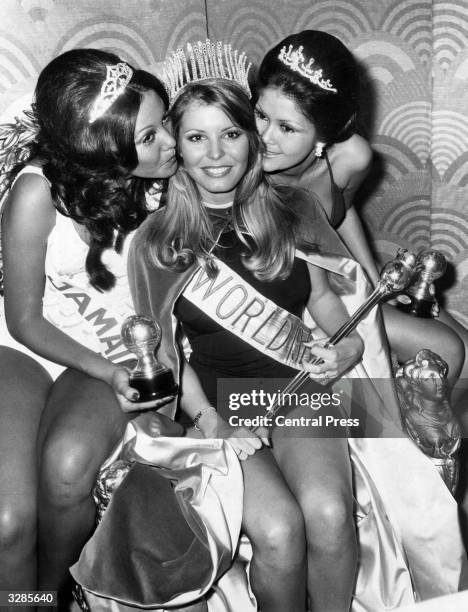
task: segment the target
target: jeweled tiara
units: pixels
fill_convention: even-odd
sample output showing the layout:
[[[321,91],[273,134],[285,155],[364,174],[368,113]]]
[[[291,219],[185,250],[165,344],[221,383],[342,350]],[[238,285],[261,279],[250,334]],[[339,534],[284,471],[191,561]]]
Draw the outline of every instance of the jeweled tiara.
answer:
[[[97,119],[102,116],[105,112],[122,93],[124,91],[131,79],[133,74],[133,70],[126,62],[120,62],[114,65],[106,65],[106,78],[102,84],[101,91],[93,103],[89,116],[89,123],[91,124]]]
[[[333,86],[329,79],[323,79],[323,69],[313,70],[311,66],[315,63],[315,58],[310,58],[307,64],[303,54],[303,46],[301,45],[295,50],[291,44],[287,50],[285,45],[282,48],[278,56],[278,58],[281,62],[292,70],[300,74],[314,84],[325,90],[337,93],[337,89],[333,87]]]
[[[232,48],[231,44],[227,44],[220,41],[213,43],[208,39],[204,42],[199,41],[193,44],[187,43],[186,50],[179,48],[164,62],[163,77],[170,99],[171,104],[184,87],[191,83],[215,78],[233,81],[242,87],[250,99],[251,93],[248,81],[248,72],[252,63],[247,64],[247,58],[244,52],[240,53]]]

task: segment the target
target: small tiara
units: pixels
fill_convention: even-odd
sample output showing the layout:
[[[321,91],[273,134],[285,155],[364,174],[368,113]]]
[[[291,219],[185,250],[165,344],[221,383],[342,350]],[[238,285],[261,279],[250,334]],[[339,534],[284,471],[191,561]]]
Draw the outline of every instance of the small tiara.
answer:
[[[199,41],[193,45],[187,42],[186,51],[179,47],[165,62],[163,79],[171,101],[171,104],[184,87],[191,83],[215,78],[229,80],[235,82],[242,87],[250,99],[251,93],[248,81],[248,72],[252,63],[247,64],[247,58],[244,52],[240,53],[236,50],[232,50],[232,45],[219,42],[213,43],[208,39],[204,42]]]
[[[102,85],[100,93],[92,105],[89,116],[89,123],[91,124],[97,119],[102,116],[105,112],[122,93],[132,78],[133,70],[126,62],[120,62],[114,65],[106,65],[106,78]]]
[[[315,62],[315,58],[311,58],[306,65],[303,53],[303,46],[299,46],[296,50],[293,50],[293,46],[289,45],[288,51],[285,46],[283,46],[277,58],[284,64],[292,70],[297,72],[314,84],[325,90],[337,93],[337,89],[333,87],[333,86],[329,79],[326,80],[322,78],[323,70],[312,70],[311,66]]]

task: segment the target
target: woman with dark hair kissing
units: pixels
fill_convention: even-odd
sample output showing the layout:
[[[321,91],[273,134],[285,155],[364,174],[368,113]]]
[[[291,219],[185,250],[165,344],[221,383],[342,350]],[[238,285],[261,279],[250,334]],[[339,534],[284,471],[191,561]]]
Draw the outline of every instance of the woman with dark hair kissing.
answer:
[[[162,83],[149,73],[135,69],[112,53],[90,49],[75,49],[52,60],[40,74],[36,88],[30,138],[19,162],[9,173],[10,192],[2,210],[2,239],[4,266],[4,314],[0,318],[1,394],[0,459],[10,467],[0,475],[0,582],[3,589],[28,589],[59,590],[59,606],[67,604],[62,595],[71,566],[94,527],[95,509],[91,494],[99,467],[120,438],[139,393],[129,385],[129,372],[120,362],[132,357],[120,339],[120,324],[133,310],[126,275],[126,255],[134,231],[157,203],[162,184],[155,181],[168,178],[176,170],[175,141],[164,125],[168,98]],[[39,510],[40,575],[36,579],[36,506]],[[41,461],[40,484],[36,483],[36,439],[41,417],[38,452]]]

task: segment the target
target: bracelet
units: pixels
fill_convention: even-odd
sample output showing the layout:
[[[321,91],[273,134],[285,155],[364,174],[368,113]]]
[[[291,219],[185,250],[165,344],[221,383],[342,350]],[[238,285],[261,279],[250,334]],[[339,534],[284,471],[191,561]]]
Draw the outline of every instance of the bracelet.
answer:
[[[210,411],[212,411],[217,412],[215,408],[211,406],[209,406],[199,411],[194,418],[193,417],[192,423],[194,427],[197,431],[200,431],[198,424],[202,416],[206,413]]]

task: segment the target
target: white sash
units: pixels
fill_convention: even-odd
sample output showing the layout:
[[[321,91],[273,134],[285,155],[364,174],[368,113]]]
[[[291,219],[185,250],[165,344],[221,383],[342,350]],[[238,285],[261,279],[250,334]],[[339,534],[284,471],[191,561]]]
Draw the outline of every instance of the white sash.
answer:
[[[309,359],[310,349],[305,344],[313,339],[312,330],[303,323],[301,319],[280,307],[257,291],[244,279],[220,260],[215,258],[218,274],[211,280],[203,269],[197,271],[183,292],[183,296],[225,329],[233,333],[251,346],[287,366],[301,370],[303,361]]]
[[[62,313],[60,303],[53,303],[53,295],[49,293],[45,315],[49,321],[73,338],[91,349],[99,352],[108,359],[115,363],[134,357],[133,353],[124,345],[120,332],[121,327],[124,317],[110,310],[108,306],[94,296],[89,292],[72,285],[63,280],[59,283],[48,275],[48,281],[55,291],[69,302],[72,306],[69,313]],[[68,314],[66,326],[63,321],[64,314]]]

